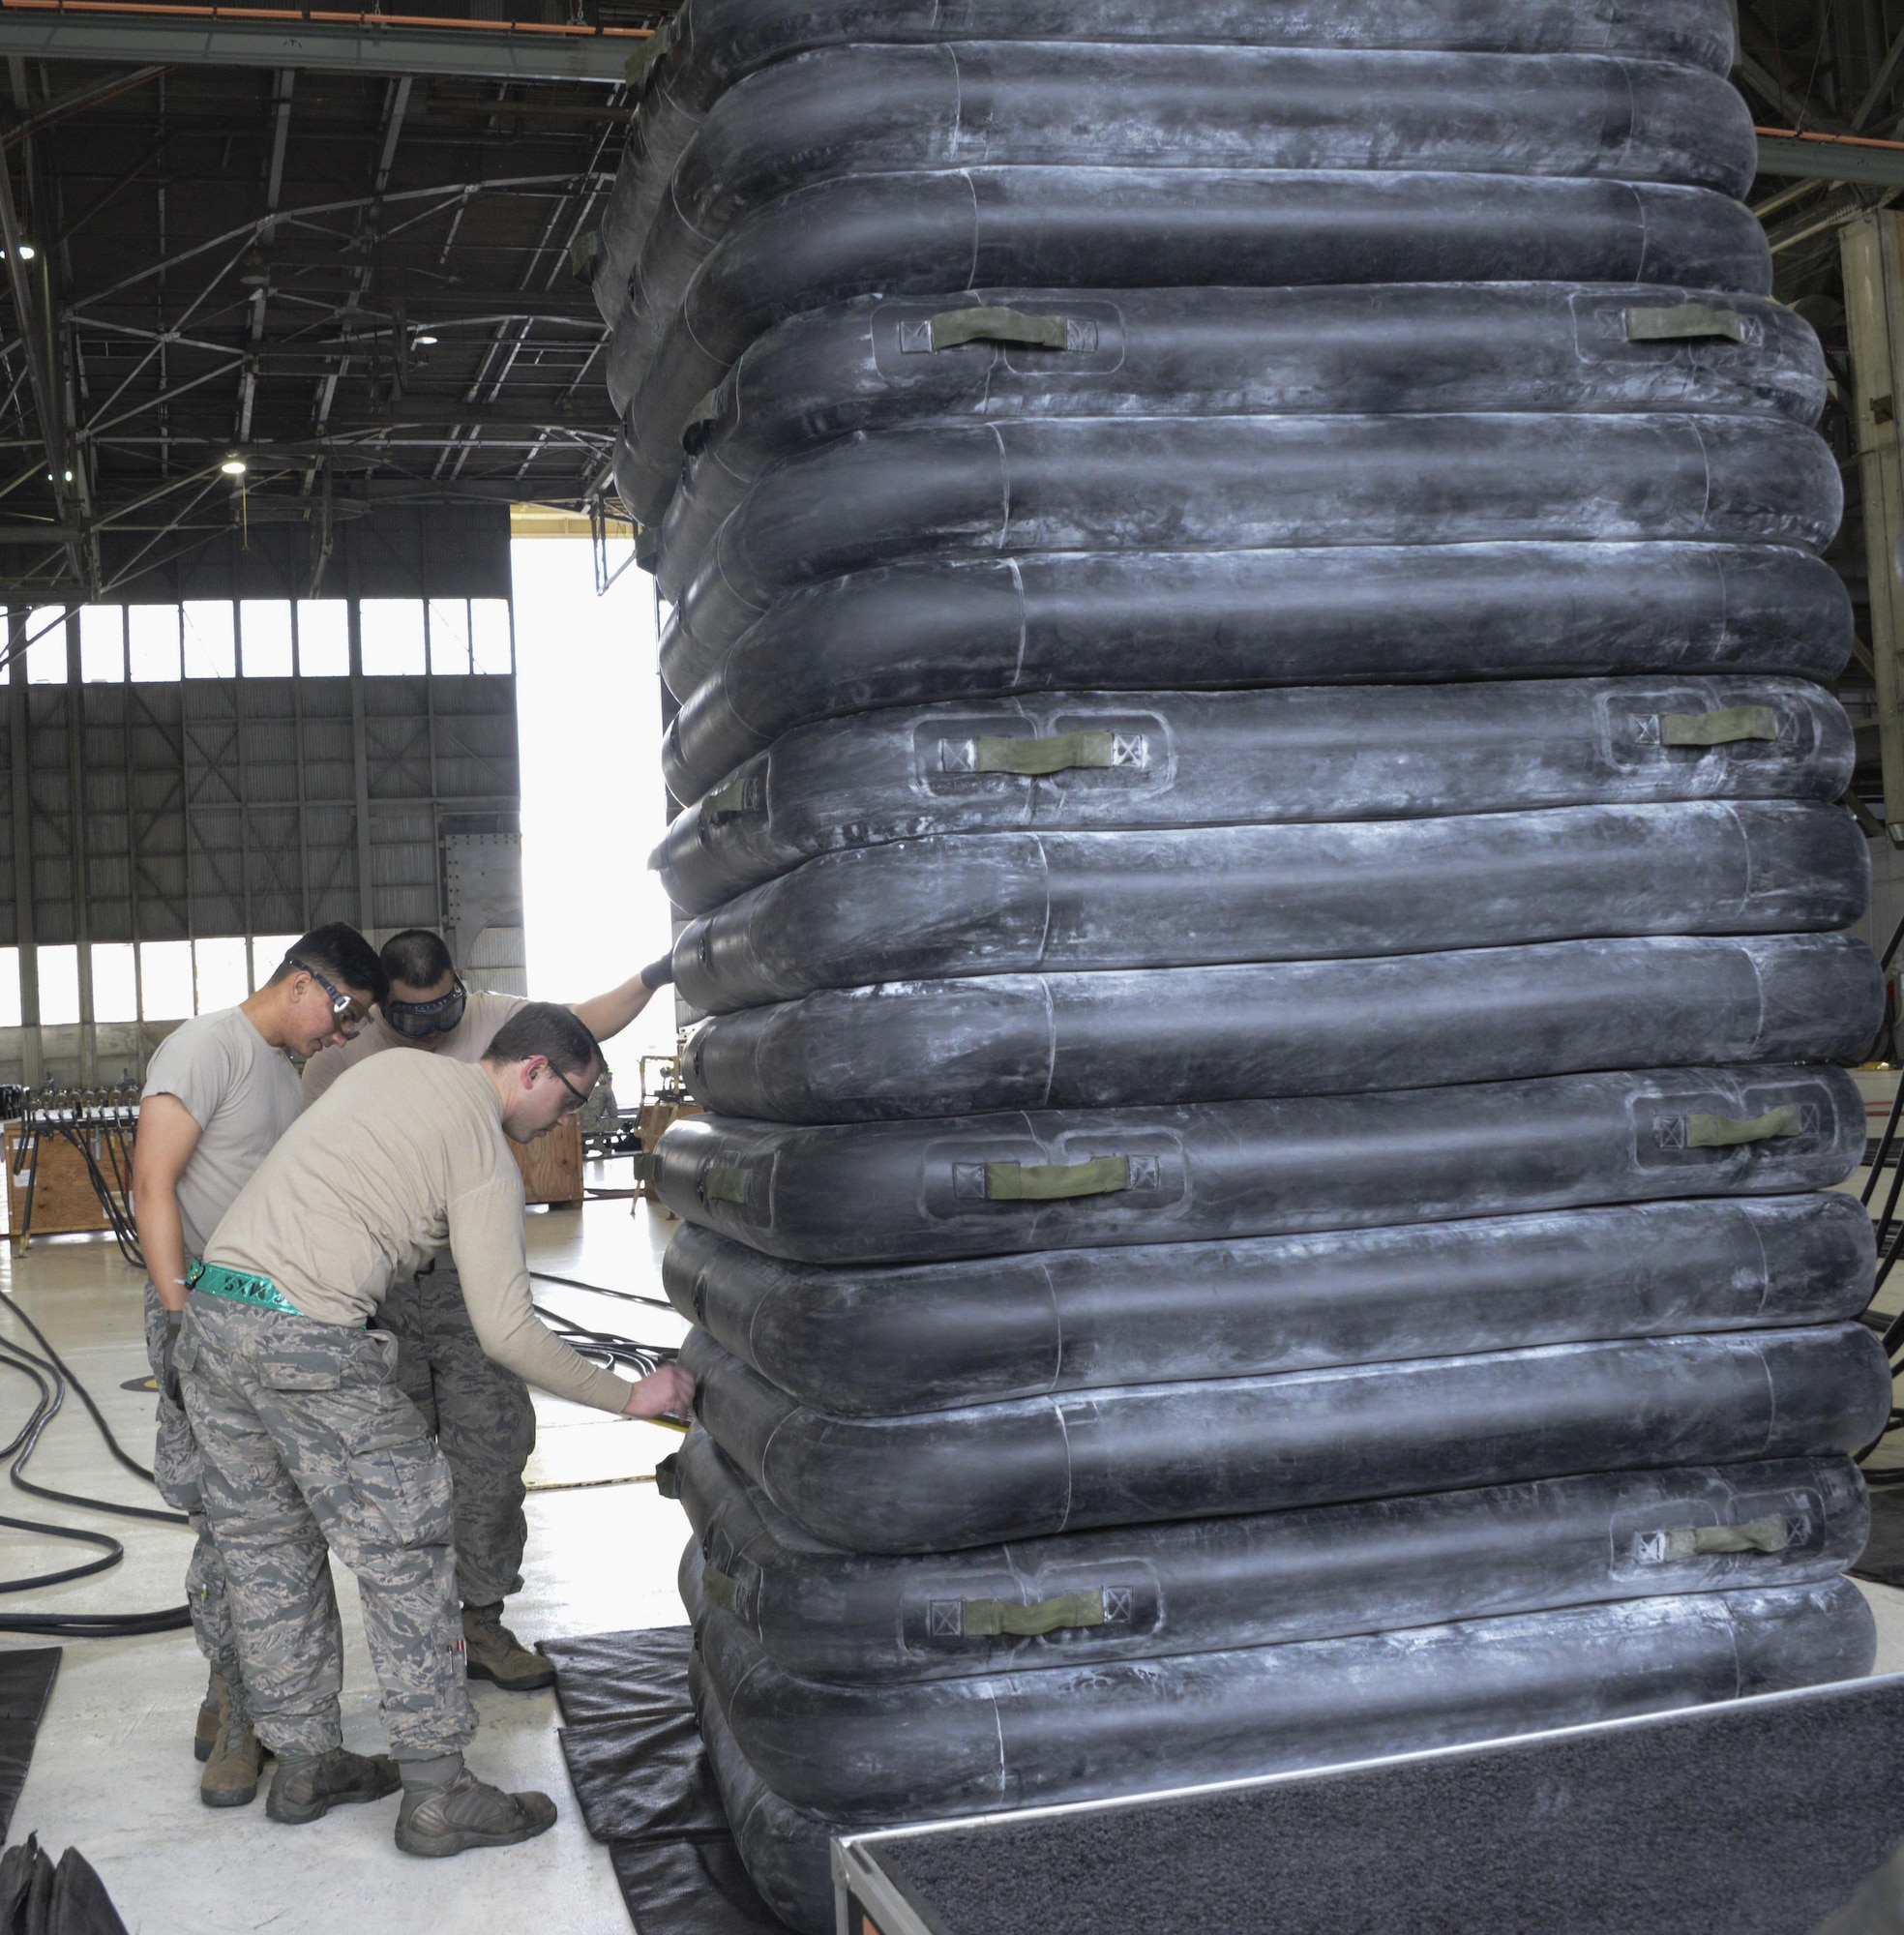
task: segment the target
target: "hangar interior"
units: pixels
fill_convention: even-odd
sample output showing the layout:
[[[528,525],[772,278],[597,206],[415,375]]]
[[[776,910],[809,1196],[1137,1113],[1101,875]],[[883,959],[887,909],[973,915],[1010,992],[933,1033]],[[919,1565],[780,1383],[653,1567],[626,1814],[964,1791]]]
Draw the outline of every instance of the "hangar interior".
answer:
[[[1904,1933],[1904,0],[415,0],[404,13],[124,0],[0,0],[0,1935],[563,1924],[641,1935],[1003,1935],[1144,1927]],[[281,1098],[200,1230],[191,1181],[218,1136],[176,1073],[239,1010]],[[394,1126],[373,1097],[485,1093],[482,1190],[523,1188],[521,1226],[477,1225],[449,1129]]]

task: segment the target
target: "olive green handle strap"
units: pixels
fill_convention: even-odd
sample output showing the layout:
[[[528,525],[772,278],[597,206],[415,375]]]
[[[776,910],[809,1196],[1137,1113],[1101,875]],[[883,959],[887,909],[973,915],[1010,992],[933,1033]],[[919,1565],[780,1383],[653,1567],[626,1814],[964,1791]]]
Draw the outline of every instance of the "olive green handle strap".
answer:
[[[1062,1629],[1097,1627],[1105,1623],[1104,1594],[1101,1589],[1061,1595],[1027,1605],[993,1599],[964,1601],[963,1630],[966,1637],[1039,1636]]]
[[[1115,735],[1108,730],[1084,730],[1046,737],[979,736],[972,742],[973,772],[1039,776],[1073,769],[1107,769],[1115,762]]]
[[[708,1601],[732,1616],[736,1612],[738,1594],[736,1582],[732,1578],[709,1564],[703,1566],[701,1577],[702,1591]]]
[[[974,307],[942,312],[930,318],[931,348],[935,352],[978,342],[1065,350],[1070,340],[1066,317],[1056,314],[1031,314],[1006,307]]]
[[[756,805],[759,791],[755,774],[738,773],[702,798],[699,817],[703,824],[711,825],[746,816]]]
[[[742,1169],[717,1166],[709,1170],[705,1182],[705,1194],[708,1201],[743,1205],[747,1202],[747,1173]]]
[[[1674,306],[1630,309],[1624,313],[1628,342],[1663,342],[1707,339],[1723,339],[1738,342],[1744,342],[1744,323],[1738,313],[1695,301]]]
[[[1026,1165],[1013,1161],[994,1161],[985,1163],[985,1193],[987,1200],[1036,1202],[1060,1201],[1120,1192],[1130,1187],[1130,1162],[1127,1156],[1105,1156],[1075,1164]]]
[[[1784,1550],[1792,1543],[1791,1528],[1786,1518],[1778,1514],[1737,1525],[1672,1528],[1661,1535],[1660,1557],[1664,1560],[1685,1560],[1698,1557],[1754,1552],[1771,1555]]]
[[[1779,735],[1778,718],[1771,707],[1764,705],[1743,705],[1696,714],[1666,713],[1659,716],[1660,743],[1665,746],[1705,748],[1743,741],[1775,741]]]
[[[1803,1133],[1800,1106],[1787,1103],[1754,1118],[1737,1118],[1713,1113],[1692,1113],[1686,1116],[1686,1146],[1691,1147],[1731,1147],[1771,1140],[1796,1137]]]

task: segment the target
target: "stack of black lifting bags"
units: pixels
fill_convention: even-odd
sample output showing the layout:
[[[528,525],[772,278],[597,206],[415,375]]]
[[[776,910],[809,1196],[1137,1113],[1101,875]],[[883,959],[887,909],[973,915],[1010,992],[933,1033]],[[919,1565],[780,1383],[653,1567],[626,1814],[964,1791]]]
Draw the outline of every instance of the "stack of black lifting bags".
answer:
[[[701,1421],[682,1455],[699,1715],[743,1852],[765,1895],[800,1928],[830,1927],[830,1831],[1205,1782],[1797,1686],[1868,1671],[1872,1622],[1844,1572],[1866,1530],[1855,1454],[1886,1420],[1889,1373],[1865,1327],[1873,1239],[1846,1178],[1866,1134],[1849,1076],[1879,1023],[1862,838],[1842,807],[1853,735],[1828,690],[1852,639],[1847,596],[1819,556],[1841,514],[1817,343],[1770,288],[1725,0],[690,0],[652,68],[598,260],[624,431],[616,473],[673,608],[663,643],[676,819],[656,861],[684,914],[678,984],[699,1011],[690,1086],[711,1113],[669,1130],[657,1162]]]

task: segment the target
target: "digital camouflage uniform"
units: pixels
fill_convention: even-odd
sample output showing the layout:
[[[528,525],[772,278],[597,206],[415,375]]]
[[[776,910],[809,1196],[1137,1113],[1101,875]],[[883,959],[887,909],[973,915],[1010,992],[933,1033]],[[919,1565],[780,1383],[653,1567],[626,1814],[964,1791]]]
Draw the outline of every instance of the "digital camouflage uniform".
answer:
[[[492,1607],[521,1587],[521,1568],[526,1542],[524,1468],[536,1443],[536,1419],[529,1388],[521,1378],[484,1353],[469,1320],[458,1270],[446,1252],[431,1269],[394,1286],[377,1313],[377,1325],[398,1339],[396,1382],[420,1412],[454,1473],[454,1514],[458,1591],[463,1604]]]
[[[158,1491],[166,1503],[185,1513],[195,1543],[185,1576],[194,1637],[201,1652],[223,1681],[233,1717],[242,1724],[250,1716],[227,1593],[224,1568],[212,1535],[203,1502],[201,1461],[189,1420],[164,1393],[162,1361],[166,1317],[151,1283],[144,1289],[144,1327],[148,1361],[159,1388],[154,1474]]]
[[[491,1607],[521,1588],[525,1537],[523,1469],[536,1442],[535,1414],[523,1381],[484,1354],[471,1326],[454,1264],[445,1252],[432,1269],[392,1285],[374,1322],[399,1339],[398,1380],[438,1438],[455,1478],[459,1593],[467,1605]],[[437,1057],[470,1063],[478,1061],[502,1027],[527,1004],[523,997],[477,990],[470,992],[462,1020],[431,1050]],[[419,1053],[378,1014],[353,1041],[322,1051],[306,1069],[306,1106],[320,1098],[342,1074],[389,1052]]]
[[[229,1302],[193,1292],[175,1354],[201,1457],[204,1502],[223,1558],[256,1733],[282,1759],[318,1755],[341,1744],[342,1636],[328,1561],[333,1550],[356,1576],[391,1748],[401,1762],[458,1751],[474,1737],[476,1721],[465,1684],[462,1640],[454,1596],[450,1469],[396,1378],[397,1345],[387,1333]]]

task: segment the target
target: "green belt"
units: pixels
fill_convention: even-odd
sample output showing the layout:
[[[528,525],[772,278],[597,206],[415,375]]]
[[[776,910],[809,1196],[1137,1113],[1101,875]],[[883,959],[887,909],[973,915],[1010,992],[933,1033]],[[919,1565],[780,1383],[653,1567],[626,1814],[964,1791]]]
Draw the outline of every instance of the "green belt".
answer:
[[[188,1269],[187,1288],[225,1299],[285,1314],[302,1315],[268,1277],[230,1270],[219,1265],[193,1260]]]

